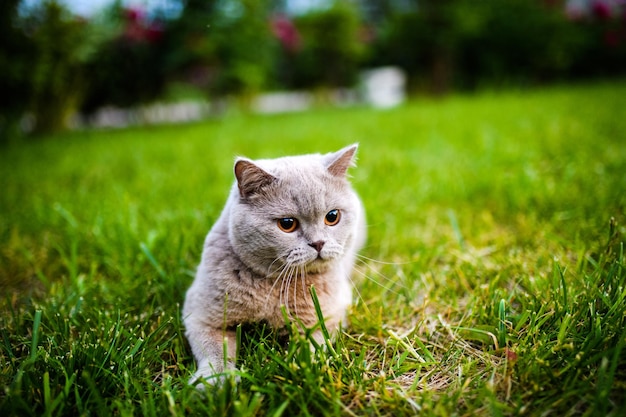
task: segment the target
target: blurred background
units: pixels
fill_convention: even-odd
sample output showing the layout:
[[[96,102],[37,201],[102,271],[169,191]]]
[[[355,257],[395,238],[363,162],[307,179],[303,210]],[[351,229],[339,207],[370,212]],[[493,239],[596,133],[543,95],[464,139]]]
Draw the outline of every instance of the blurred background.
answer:
[[[0,4],[0,137],[4,140],[29,135],[47,134],[70,128],[123,125],[144,120],[180,121],[220,114],[232,108],[254,111],[294,110],[316,104],[348,104],[366,102],[381,106],[394,105],[406,96],[423,95],[441,96],[451,92],[501,88],[518,88],[582,80],[623,76],[626,72],[626,0],[342,0],[97,0],[3,0]],[[392,90],[389,96],[376,97],[377,89]]]

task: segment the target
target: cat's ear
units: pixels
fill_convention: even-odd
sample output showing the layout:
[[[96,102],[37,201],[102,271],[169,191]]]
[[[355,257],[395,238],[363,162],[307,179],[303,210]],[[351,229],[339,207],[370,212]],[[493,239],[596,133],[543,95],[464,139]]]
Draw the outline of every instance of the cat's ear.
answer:
[[[334,153],[330,154],[325,157],[325,164],[328,171],[331,175],[338,177],[345,177],[349,167],[354,165],[354,157],[358,147],[358,144],[353,144]]]
[[[249,160],[243,159],[237,159],[234,170],[237,181],[240,194],[243,198],[245,198],[259,191],[263,187],[275,181],[276,178],[259,167]]]

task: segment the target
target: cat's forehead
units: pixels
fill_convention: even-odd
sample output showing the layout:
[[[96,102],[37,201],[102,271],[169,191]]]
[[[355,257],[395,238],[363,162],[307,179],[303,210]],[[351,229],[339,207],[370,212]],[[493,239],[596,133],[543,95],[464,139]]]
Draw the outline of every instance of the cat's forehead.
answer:
[[[320,155],[303,155],[305,156],[286,157],[272,160],[256,161],[259,166],[278,179],[271,202],[275,209],[283,209],[290,213],[302,215],[316,216],[338,205],[345,193],[346,182],[330,175],[324,165]]]

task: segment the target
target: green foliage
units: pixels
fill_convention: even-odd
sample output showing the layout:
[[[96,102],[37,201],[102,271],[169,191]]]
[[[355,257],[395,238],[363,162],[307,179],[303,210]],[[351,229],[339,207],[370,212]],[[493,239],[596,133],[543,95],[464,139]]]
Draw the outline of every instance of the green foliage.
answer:
[[[88,114],[93,112],[104,106],[112,106],[129,107],[155,100],[161,96],[165,90],[167,78],[166,65],[169,47],[164,38],[167,27],[165,20],[157,18],[148,18],[141,9],[123,8],[120,2],[116,2],[103,12],[103,16],[91,22],[91,26],[103,35],[96,54],[85,65],[84,72],[88,74],[81,103],[81,111]]]
[[[346,1],[330,1],[296,16],[286,13],[288,2],[273,0],[189,0],[163,3],[163,8],[139,9],[123,7],[119,0],[101,14],[87,20],[72,15],[57,0],[46,0],[18,9],[19,1],[9,0],[0,5],[0,141],[20,135],[21,125],[32,126],[36,133],[62,131],[74,111],[90,114],[107,105],[130,107],[165,98],[173,86],[185,85],[196,92],[192,97],[236,96],[247,106],[253,94],[272,89],[314,89],[324,93],[329,88],[354,86],[361,69],[377,66],[398,65],[408,73],[410,90],[443,94],[453,90],[473,90],[511,85],[520,86],[593,77],[623,75],[626,64],[626,30],[623,4],[610,8],[598,0],[590,13],[581,17],[567,14],[563,2],[536,0],[500,0]],[[167,14],[167,4],[178,4],[182,9],[180,15]],[[277,29],[277,20],[283,18],[290,28]]]
[[[314,87],[327,86],[336,87],[353,85],[356,80],[359,66],[364,56],[365,46],[359,37],[361,24],[358,10],[349,2],[336,1],[329,7],[325,9],[315,10],[296,18],[294,22],[301,39],[301,46],[295,55],[293,81],[297,87]]]
[[[0,102],[0,133],[6,129],[3,139],[10,135],[17,136],[18,132],[14,128],[28,112],[32,121],[32,130],[37,134],[54,132],[66,129],[70,118],[82,105],[94,74],[86,75],[88,66],[101,51],[100,46],[107,41],[111,35],[105,27],[96,22],[88,22],[71,14],[63,5],[53,0],[48,0],[36,3],[28,8],[24,6],[18,10],[18,2],[3,2],[2,46],[0,54],[0,81],[3,93]]]
[[[580,57],[581,50],[585,45],[585,32],[567,19],[561,7],[549,6],[541,2],[518,0],[503,3],[499,2],[481,2],[481,7],[475,13],[480,13],[483,18],[482,30],[477,30],[462,37],[459,54],[460,66],[464,70],[462,76],[466,77],[465,82],[475,85],[482,82],[503,83],[515,81],[528,82],[552,79],[568,75],[570,69]]]
[[[57,135],[51,140],[4,147],[0,155],[0,345],[0,414],[4,416],[107,414],[296,415],[443,415],[461,414],[623,415],[625,374],[626,199],[626,121],[621,115],[626,83],[453,97],[435,102],[419,100],[385,112],[358,108],[268,117],[244,115],[191,125]],[[359,160],[352,179],[367,208],[369,240],[355,274],[355,304],[349,313],[350,325],[332,346],[311,352],[307,335],[286,341],[260,326],[240,328],[239,383],[209,388],[205,396],[186,385],[195,368],[180,319],[180,305],[198,264],[204,236],[219,214],[233,179],[233,154],[259,158],[298,153],[330,151],[360,140]]]
[[[175,78],[189,81],[209,94],[217,96],[233,94],[250,95],[258,92],[269,84],[273,69],[276,47],[276,42],[270,31],[269,18],[272,2],[268,0],[259,1],[245,0],[223,0],[210,2],[198,1],[186,2],[182,15],[172,23],[168,32],[169,44],[168,69]]]
[[[0,90],[3,94],[0,94],[0,143],[14,138],[19,132],[19,124],[22,114],[28,107],[28,99],[31,93],[31,87],[29,83],[29,70],[30,66],[28,60],[33,53],[33,45],[29,42],[25,33],[17,28],[12,22],[17,13],[20,0],[7,0],[0,3]]]
[[[268,83],[273,64],[276,42],[271,33],[269,23],[269,1],[245,0],[222,1],[219,10],[208,34],[216,45],[215,57],[218,74],[212,89],[219,93],[241,93],[248,94],[258,92]]]
[[[578,58],[574,64],[572,70],[573,75],[590,77],[613,76],[622,74],[622,69],[626,67],[626,20],[623,16],[623,12],[621,17],[610,19],[600,19],[578,22],[577,29],[584,33],[583,42]]]
[[[185,6],[179,18],[170,23],[168,32],[169,52],[167,59],[167,71],[180,79],[189,79],[194,84],[203,89],[207,89],[212,77],[202,71],[215,65],[215,43],[210,35],[212,31],[211,24],[216,13],[216,1],[191,0],[185,2]]]
[[[28,80],[30,84],[29,109],[33,112],[35,133],[60,131],[66,128],[69,118],[78,107],[84,87],[84,79],[83,66],[92,53],[90,31],[87,23],[74,17],[62,6],[54,0],[47,0],[31,9],[23,20],[24,30],[29,35],[25,47],[30,49],[30,53],[23,57],[26,62],[21,62],[21,65],[28,64]]]
[[[495,0],[475,2],[465,0],[421,1],[420,7],[391,16],[379,40],[375,56],[377,60],[385,59],[406,69],[416,86],[424,85],[439,93],[455,88],[474,88],[486,85],[526,84],[566,78],[581,74],[581,66],[589,62],[588,52],[601,50],[602,41],[593,33],[594,24],[586,25],[567,19],[561,4],[552,5],[548,2],[517,0],[503,2]]]

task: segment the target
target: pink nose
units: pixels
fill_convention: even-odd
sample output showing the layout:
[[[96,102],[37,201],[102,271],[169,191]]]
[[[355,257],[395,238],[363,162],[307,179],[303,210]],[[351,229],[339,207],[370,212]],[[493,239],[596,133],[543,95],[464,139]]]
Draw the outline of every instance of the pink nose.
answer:
[[[312,243],[311,243],[308,245],[314,248],[315,248],[318,253],[321,251],[325,243],[324,241],[317,241]]]

